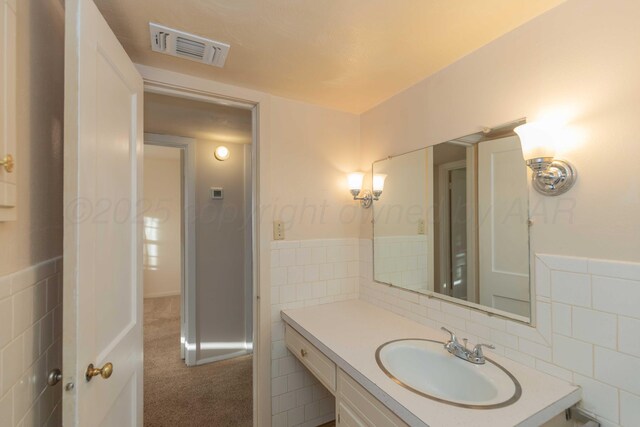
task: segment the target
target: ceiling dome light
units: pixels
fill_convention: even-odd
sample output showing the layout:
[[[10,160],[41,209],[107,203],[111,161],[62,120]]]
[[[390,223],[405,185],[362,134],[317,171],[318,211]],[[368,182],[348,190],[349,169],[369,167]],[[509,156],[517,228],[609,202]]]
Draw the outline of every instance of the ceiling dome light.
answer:
[[[215,150],[214,154],[216,159],[222,161],[226,160],[230,157],[230,153],[227,147],[223,146],[218,146]]]

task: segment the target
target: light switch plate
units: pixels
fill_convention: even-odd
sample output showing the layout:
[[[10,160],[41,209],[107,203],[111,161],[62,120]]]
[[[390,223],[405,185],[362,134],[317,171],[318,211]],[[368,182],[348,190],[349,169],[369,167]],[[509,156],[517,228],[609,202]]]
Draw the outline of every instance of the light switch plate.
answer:
[[[284,224],[283,221],[279,220],[275,220],[273,224],[273,239],[276,240],[284,240],[285,238]]]

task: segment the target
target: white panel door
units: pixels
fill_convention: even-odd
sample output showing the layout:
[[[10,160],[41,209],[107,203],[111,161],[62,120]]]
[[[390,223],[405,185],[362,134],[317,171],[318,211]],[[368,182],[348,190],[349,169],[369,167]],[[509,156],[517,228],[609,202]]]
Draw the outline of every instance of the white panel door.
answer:
[[[526,168],[518,138],[514,136],[480,143],[478,155],[478,188],[480,304],[524,316],[530,316],[528,211],[528,184]]]
[[[142,246],[141,219],[138,214],[138,201],[141,197],[142,179],[143,121],[142,116],[143,82],[129,58],[91,0],[66,0],[65,96],[64,269],[63,384],[73,383],[75,388],[63,391],[63,421],[65,426],[142,426],[142,421]],[[108,363],[113,363],[113,374],[107,379],[97,375],[89,381],[84,377],[90,363],[103,368]]]

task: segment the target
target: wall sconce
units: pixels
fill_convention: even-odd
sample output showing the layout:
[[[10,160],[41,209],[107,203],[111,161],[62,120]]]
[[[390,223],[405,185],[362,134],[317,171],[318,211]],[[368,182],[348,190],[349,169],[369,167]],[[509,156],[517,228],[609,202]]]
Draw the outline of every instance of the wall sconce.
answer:
[[[230,155],[230,152],[227,147],[223,146],[218,146],[215,150],[214,155],[217,160],[223,161],[229,159]]]
[[[532,183],[534,188],[541,194],[549,196],[556,196],[565,193],[574,185],[577,178],[577,171],[573,165],[567,161],[554,158],[555,154],[555,149],[552,136],[539,123],[527,123],[515,128],[514,132],[519,136],[526,165],[533,171]]]
[[[382,174],[375,174],[373,177],[373,190],[362,189],[364,174],[365,173],[355,172],[348,175],[348,183],[350,192],[353,196],[353,200],[357,200],[361,201],[361,206],[365,208],[371,207],[373,201],[377,201],[383,192],[386,175]],[[358,196],[362,193],[362,197]]]

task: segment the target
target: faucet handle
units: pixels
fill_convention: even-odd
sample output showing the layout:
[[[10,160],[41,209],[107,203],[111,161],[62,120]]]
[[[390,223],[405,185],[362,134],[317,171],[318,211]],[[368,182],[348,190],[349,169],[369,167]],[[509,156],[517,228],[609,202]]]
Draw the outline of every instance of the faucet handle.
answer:
[[[457,343],[458,343],[457,337],[456,337],[455,333],[451,331],[443,326],[441,329],[442,330],[450,334],[450,342]]]
[[[484,356],[482,351],[482,347],[485,347],[491,349],[495,349],[495,346],[490,344],[483,344],[482,343],[475,345],[475,346],[472,351],[472,354],[477,358],[483,358]]]

